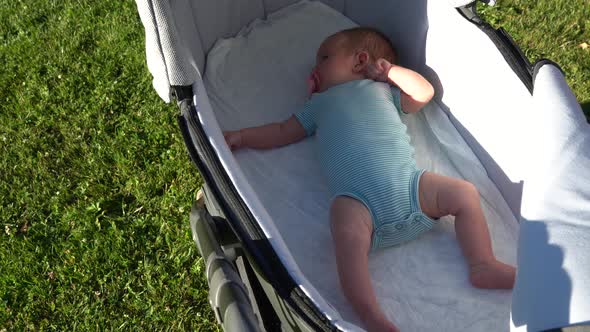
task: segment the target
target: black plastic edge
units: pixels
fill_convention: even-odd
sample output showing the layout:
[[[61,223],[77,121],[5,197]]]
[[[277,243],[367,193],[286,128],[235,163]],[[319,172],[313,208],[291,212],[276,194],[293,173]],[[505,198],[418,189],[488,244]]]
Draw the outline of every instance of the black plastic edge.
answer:
[[[247,278],[246,287],[248,287],[251,298],[254,305],[254,312],[259,316],[262,321],[261,323],[267,332],[274,331],[281,328],[281,321],[274,309],[271,302],[265,294],[264,290],[257,277],[250,263],[247,258],[243,257],[241,261],[237,260],[238,268],[240,270],[240,274],[244,273],[245,274],[244,278]]]
[[[532,79],[535,83],[537,74],[541,67],[545,65],[551,65],[556,67],[564,76],[566,75],[564,70],[562,69],[560,65],[553,61],[549,59],[542,58],[542,59],[537,60],[533,65],[533,70]]]
[[[192,102],[192,86],[172,86],[181,112],[177,119],[189,156],[205,181],[227,218],[231,228],[241,241],[244,248],[255,261],[265,277],[277,292],[310,326],[319,331],[336,331],[338,330],[299,288],[284,266],[256,221],[240,197],[213,150],[197,117],[197,111],[195,106]],[[187,121],[196,130],[198,146],[193,145]],[[191,98],[185,98],[188,94]]]
[[[476,1],[470,4],[456,9],[466,19],[477,26],[481,30],[486,33],[499,50],[513,71],[519,78],[529,91],[532,94],[534,87],[533,72],[533,68],[531,64],[520,48],[516,44],[510,35],[503,28],[495,29],[481,18],[478,14],[476,8]]]
[[[192,102],[192,98],[193,96],[192,91],[192,87],[190,86],[171,86],[172,93],[176,100],[179,106],[182,102],[187,101],[190,105]]]

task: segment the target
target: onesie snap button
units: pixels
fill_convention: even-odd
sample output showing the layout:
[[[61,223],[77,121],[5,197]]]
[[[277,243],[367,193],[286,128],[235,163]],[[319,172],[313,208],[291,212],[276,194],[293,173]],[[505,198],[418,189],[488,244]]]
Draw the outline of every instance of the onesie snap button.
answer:
[[[402,223],[399,223],[395,225],[395,227],[397,230],[401,230],[405,228],[403,227],[406,226]]]

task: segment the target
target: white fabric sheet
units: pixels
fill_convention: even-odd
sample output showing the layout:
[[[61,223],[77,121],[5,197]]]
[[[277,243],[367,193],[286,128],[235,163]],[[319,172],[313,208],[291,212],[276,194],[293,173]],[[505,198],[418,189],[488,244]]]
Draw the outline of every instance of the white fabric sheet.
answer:
[[[204,81],[217,120],[224,131],[284,120],[297,111],[305,98],[306,78],[313,64],[316,50],[323,39],[332,33],[356,25],[339,13],[318,2],[304,2],[284,9],[272,15],[265,21],[258,20],[242,30],[235,38],[218,41],[208,55]],[[511,292],[474,289],[469,283],[466,266],[457,243],[451,218],[442,218],[431,232],[408,244],[379,251],[370,256],[370,271],[379,302],[389,318],[405,331],[509,331]],[[329,227],[328,204],[329,195],[313,150],[313,138],[283,148],[266,151],[245,150],[236,152],[235,156],[246,178],[262,202],[301,271],[321,296],[347,321],[361,326],[359,321],[340,291]],[[484,212],[487,217],[496,256],[507,263],[515,264],[518,223],[493,183],[487,177],[484,169],[443,112],[435,103],[430,103],[422,112],[404,117],[416,153],[417,165],[445,175],[464,178],[474,183],[480,190]]]

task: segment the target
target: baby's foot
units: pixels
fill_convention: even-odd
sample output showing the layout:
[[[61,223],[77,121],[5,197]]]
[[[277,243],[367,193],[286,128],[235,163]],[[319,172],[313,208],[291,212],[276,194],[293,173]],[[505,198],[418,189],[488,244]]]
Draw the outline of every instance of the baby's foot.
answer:
[[[514,267],[495,260],[493,262],[477,264],[470,267],[470,281],[475,287],[487,289],[512,289],[514,285],[516,271]]]
[[[389,321],[385,319],[386,320],[374,321],[367,324],[367,331],[370,332],[399,332],[399,330],[394,324]]]

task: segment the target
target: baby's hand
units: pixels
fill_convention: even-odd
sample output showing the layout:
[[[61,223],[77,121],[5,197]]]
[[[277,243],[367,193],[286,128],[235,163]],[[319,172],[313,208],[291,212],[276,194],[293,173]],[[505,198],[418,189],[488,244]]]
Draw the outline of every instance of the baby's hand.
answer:
[[[232,151],[238,149],[242,147],[242,135],[240,130],[236,131],[229,131],[223,132],[224,137],[226,141],[226,142]]]
[[[367,65],[365,75],[366,73],[367,78],[377,81],[382,82],[389,82],[388,74],[392,66],[392,64],[385,59],[381,58],[374,63],[370,63]]]

